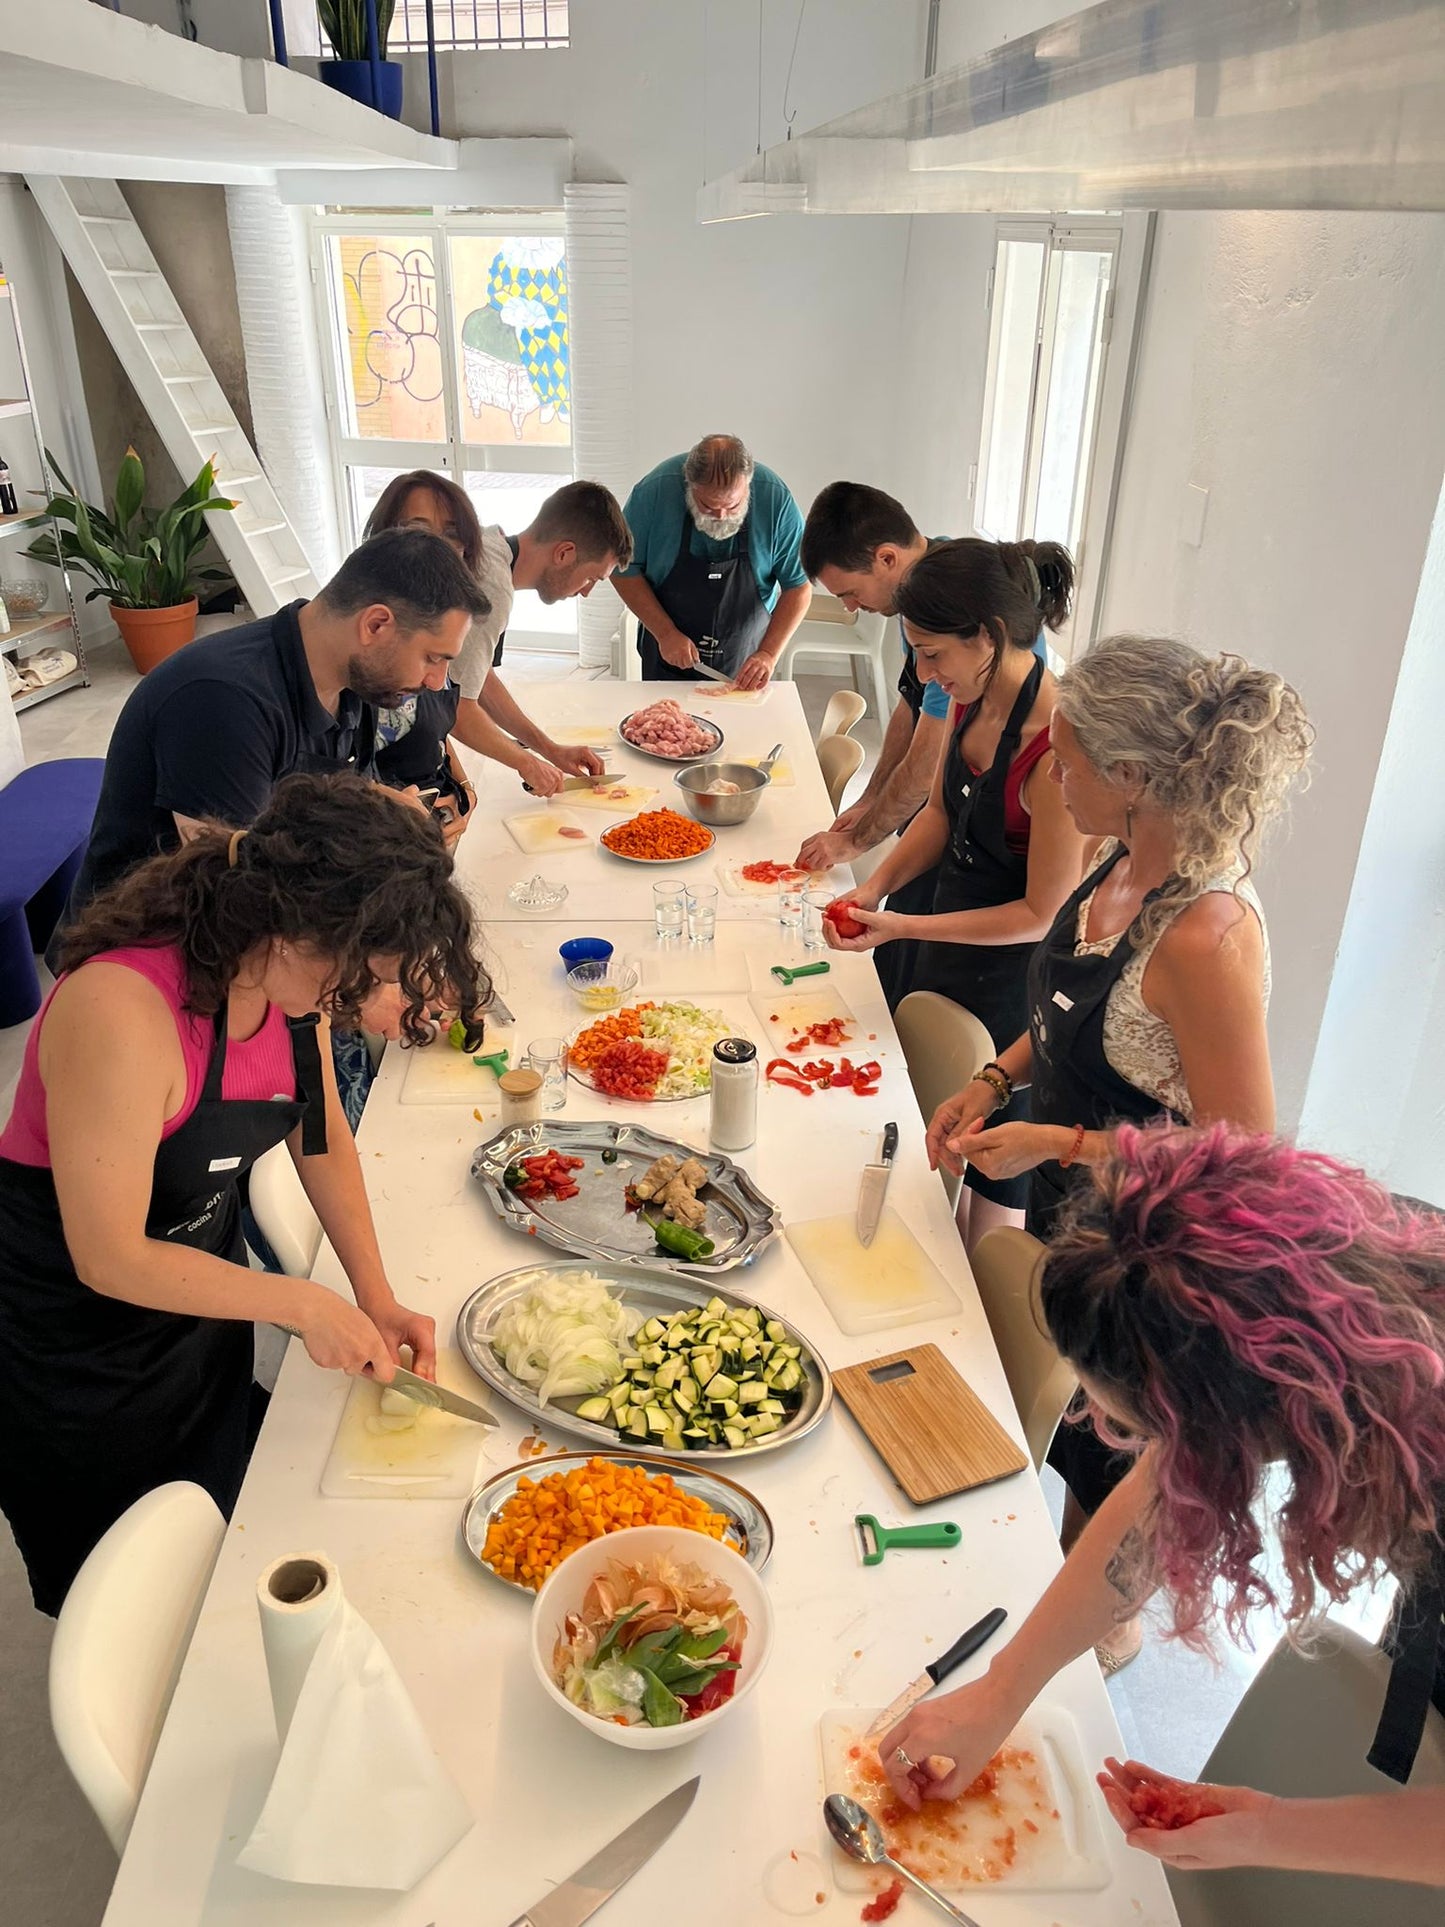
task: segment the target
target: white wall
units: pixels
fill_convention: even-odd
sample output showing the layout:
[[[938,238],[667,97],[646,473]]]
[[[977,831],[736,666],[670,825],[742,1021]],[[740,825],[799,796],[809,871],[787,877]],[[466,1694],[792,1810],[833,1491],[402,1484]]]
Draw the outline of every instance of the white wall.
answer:
[[[845,473],[894,482],[906,223],[888,219],[770,218],[701,228],[694,219],[694,194],[703,179],[747,159],[758,143],[757,9],[715,0],[705,7],[660,0],[613,0],[574,8],[570,51],[535,55],[455,55],[448,60],[444,126],[459,134],[566,134],[573,139],[578,180],[627,180],[632,190],[635,436],[639,473],[714,428],[738,433],[788,481],[804,507],[822,484]],[[867,0],[812,0],[805,14],[790,98],[800,130],[920,77],[925,9],[920,0],[882,7]],[[797,8],[765,8],[762,143],[783,138],[783,89]],[[421,124],[427,106],[424,62],[410,60],[407,115]]]

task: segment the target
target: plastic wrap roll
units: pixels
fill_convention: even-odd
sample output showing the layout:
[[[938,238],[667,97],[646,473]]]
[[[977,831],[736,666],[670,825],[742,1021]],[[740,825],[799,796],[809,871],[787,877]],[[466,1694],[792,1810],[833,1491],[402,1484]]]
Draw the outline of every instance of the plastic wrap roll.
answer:
[[[263,1641],[278,1735],[284,1745],[301,1689],[321,1638],[340,1608],[344,1596],[339,1571],[324,1553],[287,1554],[274,1561],[259,1577],[257,1591]]]

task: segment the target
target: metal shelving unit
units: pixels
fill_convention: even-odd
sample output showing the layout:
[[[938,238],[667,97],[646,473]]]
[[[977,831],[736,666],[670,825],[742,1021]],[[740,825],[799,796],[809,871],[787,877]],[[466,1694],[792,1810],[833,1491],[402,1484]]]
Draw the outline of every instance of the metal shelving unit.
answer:
[[[33,392],[14,284],[0,276],[0,440],[0,451],[9,466],[21,509],[13,515],[0,515],[0,595],[7,578],[38,572],[60,587],[56,604],[33,616],[11,617],[9,631],[0,637],[0,653],[14,659],[18,668],[45,647],[61,641],[76,657],[77,669],[64,678],[14,696],[12,705],[17,713],[90,682],[69,571],[23,555],[28,541],[54,523],[42,508],[25,505],[49,499],[52,483],[45,463],[44,436],[34,408]],[[23,436],[2,426],[11,423],[28,425]]]

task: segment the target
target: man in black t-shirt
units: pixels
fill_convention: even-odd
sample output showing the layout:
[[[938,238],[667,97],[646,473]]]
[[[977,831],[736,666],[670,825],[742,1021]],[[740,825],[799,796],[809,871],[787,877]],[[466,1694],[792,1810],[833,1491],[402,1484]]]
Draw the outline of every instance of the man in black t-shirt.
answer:
[[[245,827],[263,810],[276,783],[290,773],[372,769],[373,706],[393,706],[424,688],[440,689],[473,621],[489,613],[489,601],[448,544],[429,532],[394,530],[358,547],[317,597],[280,610],[273,616],[196,641],[153,668],[125,702],[111,738],[90,844],[63,920],[68,925],[88,901],[138,862],[177,845],[205,819]]]

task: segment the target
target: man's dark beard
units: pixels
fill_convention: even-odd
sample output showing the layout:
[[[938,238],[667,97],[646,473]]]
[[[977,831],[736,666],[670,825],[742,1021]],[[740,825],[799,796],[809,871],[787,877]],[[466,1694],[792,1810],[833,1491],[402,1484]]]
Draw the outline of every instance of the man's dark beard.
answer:
[[[346,687],[361,699],[377,707],[395,708],[419,692],[419,688],[399,688],[387,681],[362,656],[354,655],[348,663]]]

